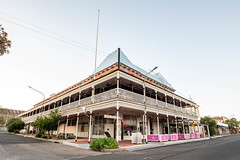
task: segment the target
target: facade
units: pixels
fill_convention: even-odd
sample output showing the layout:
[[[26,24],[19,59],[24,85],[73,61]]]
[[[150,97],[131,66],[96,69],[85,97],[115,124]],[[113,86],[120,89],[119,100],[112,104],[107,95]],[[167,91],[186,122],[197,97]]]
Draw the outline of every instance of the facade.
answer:
[[[110,136],[115,138],[117,141],[122,140],[130,140],[135,133],[141,133],[143,139],[150,140],[156,140],[153,135],[167,135],[169,140],[175,140],[170,135],[177,135],[177,139],[183,136],[190,137],[201,134],[205,134],[203,127],[199,127],[199,106],[194,102],[178,95],[174,93],[175,89],[167,82],[161,74],[150,74],[133,64],[119,48],[107,56],[103,62],[97,68],[95,74],[90,76],[82,81],[60,92],[37,104],[31,109],[20,115],[22,119],[28,125],[35,121],[38,116],[43,116],[49,114],[51,110],[58,109],[61,115],[61,120],[57,131],[56,132],[57,136],[64,133],[73,134],[77,137],[86,138],[92,138],[105,137],[108,131]]]
[[[224,116],[217,116],[219,117],[215,117],[211,118],[213,119],[218,123],[224,123],[227,119],[228,121],[228,118]]]
[[[23,113],[24,111],[19,110],[15,110],[6,108],[0,108],[0,119],[2,123],[0,123],[0,127],[1,127],[5,126],[8,120],[12,118],[17,118],[19,114]]]

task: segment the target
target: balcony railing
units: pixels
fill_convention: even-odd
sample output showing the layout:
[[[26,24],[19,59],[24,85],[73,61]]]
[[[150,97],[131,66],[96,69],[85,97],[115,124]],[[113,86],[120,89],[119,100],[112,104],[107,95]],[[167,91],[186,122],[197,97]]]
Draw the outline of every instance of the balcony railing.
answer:
[[[88,105],[91,104],[91,97],[86,97],[88,98],[81,99],[80,102],[80,106]]]
[[[79,100],[71,103],[70,104],[69,109],[72,108],[76,108],[79,104]]]
[[[113,89],[112,89],[108,91],[101,93],[98,94],[94,96],[94,101],[95,103],[103,101],[114,98],[118,97],[117,96],[117,88]]]
[[[156,105],[156,99],[151,98],[149,97],[145,97],[146,99],[146,104],[152,105]]]
[[[144,96],[130,91],[119,88],[119,97],[125,99],[132,101],[138,102],[140,103],[144,103]]]
[[[117,88],[94,95],[93,99],[91,98],[93,97],[89,97],[82,99],[79,100],[59,107],[58,110],[60,111],[64,111],[69,109],[78,107],[79,105],[82,106],[88,105],[92,103],[92,99],[93,101],[94,99],[93,103],[96,103],[104,101],[115,98],[117,97]],[[155,101],[157,100],[155,98],[145,97],[146,99],[146,104],[155,106],[157,105],[158,107],[165,108],[179,112],[180,112],[192,115],[197,116],[197,113],[187,109],[176,106],[173,105],[159,100]],[[119,93],[118,97],[120,98],[143,104],[144,104],[144,96],[140,94],[133,92],[120,88],[119,89]],[[24,117],[26,120],[30,118],[30,119],[35,118],[42,115],[43,116],[44,116],[50,113],[50,110],[40,113],[36,114],[29,117]]]

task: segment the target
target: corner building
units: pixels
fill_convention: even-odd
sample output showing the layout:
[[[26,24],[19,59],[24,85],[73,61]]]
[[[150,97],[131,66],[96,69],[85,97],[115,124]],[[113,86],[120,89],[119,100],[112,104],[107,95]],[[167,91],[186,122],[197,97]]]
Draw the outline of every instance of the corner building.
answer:
[[[57,135],[65,133],[73,134],[80,138],[93,138],[106,137],[105,131],[107,132],[118,141],[123,140],[131,140],[132,134],[136,132],[141,132],[143,139],[155,141],[163,141],[164,138],[157,137],[167,135],[167,140],[188,139],[188,134],[191,138],[193,134],[203,134],[202,128],[198,126],[199,108],[197,104],[174,93],[174,89],[161,74],[150,74],[132,63],[119,48],[106,57],[96,70],[95,81],[93,75],[74,85],[60,92],[37,104],[31,109],[20,115],[23,121],[28,125],[28,129],[34,129],[29,125],[39,116],[43,116],[49,114],[52,109],[57,109],[61,115],[61,120],[58,129],[55,133]]]

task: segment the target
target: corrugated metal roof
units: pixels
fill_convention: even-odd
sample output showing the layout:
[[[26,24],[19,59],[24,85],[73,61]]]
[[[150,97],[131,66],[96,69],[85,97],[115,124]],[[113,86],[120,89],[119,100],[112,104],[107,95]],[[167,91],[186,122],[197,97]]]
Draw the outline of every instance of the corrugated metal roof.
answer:
[[[118,62],[118,49],[109,54],[97,68],[96,71],[96,73]],[[124,53],[120,50],[120,62],[125,65],[143,74],[144,75],[148,73],[148,72],[135,65],[128,59]],[[175,90],[171,85],[171,84],[167,82],[167,80],[159,73],[155,73],[157,74],[149,74],[148,77],[170,88],[174,90]]]

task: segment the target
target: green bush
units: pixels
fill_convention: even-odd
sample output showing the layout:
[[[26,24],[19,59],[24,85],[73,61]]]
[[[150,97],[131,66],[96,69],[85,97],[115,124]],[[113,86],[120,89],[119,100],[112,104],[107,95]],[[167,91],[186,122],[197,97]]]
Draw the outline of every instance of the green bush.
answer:
[[[105,137],[104,139],[103,137],[104,144],[104,148],[109,149],[114,149],[119,148],[118,142],[113,138],[111,137],[109,138]]]
[[[14,133],[21,133],[17,130],[14,130]]]
[[[94,139],[90,144],[90,148],[95,151],[102,151],[100,150],[104,149],[104,142],[102,138],[96,138],[98,139]]]
[[[114,140],[116,139],[112,138],[98,138],[96,139],[95,139],[91,142],[90,147],[92,150],[96,151],[100,151],[105,148],[106,149],[114,149],[119,148],[118,142]]]
[[[43,138],[47,139],[47,136],[43,135],[40,137]]]
[[[7,128],[8,132],[18,132],[18,134],[20,130],[24,128],[25,123],[20,119],[16,118],[12,118],[14,119],[10,119],[7,123]]]
[[[42,137],[42,133],[37,133],[35,136],[35,137],[40,138]]]

